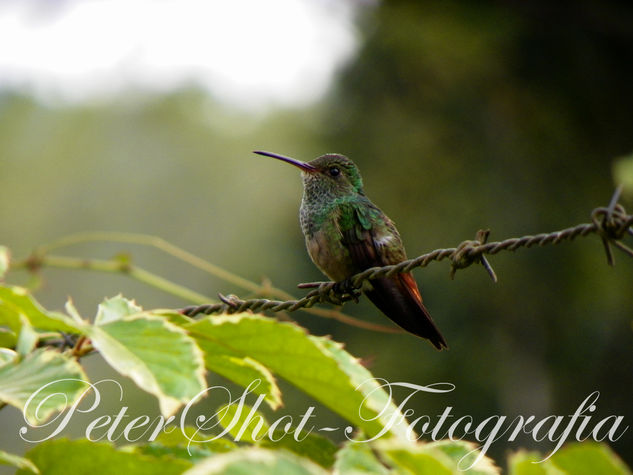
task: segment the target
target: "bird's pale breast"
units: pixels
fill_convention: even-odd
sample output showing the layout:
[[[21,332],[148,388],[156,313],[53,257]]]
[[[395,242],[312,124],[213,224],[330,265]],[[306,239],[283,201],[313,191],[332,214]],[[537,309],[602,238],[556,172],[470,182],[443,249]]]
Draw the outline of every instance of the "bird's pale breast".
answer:
[[[355,272],[349,252],[344,246],[342,242],[342,236],[335,219],[326,219],[319,230],[305,236],[307,250],[312,260],[319,269],[331,279],[337,281],[341,281],[350,276]]]

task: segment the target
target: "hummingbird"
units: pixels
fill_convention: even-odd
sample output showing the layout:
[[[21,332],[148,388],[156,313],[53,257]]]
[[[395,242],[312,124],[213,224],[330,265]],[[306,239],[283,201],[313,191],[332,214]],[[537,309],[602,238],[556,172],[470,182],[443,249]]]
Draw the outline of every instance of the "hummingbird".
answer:
[[[316,266],[333,281],[344,282],[353,275],[371,267],[397,264],[407,259],[403,243],[393,221],[368,199],[364,191],[362,179],[358,168],[351,159],[339,154],[326,154],[307,162],[265,151],[253,151],[257,154],[281,160],[297,167],[302,171],[303,195],[300,210],[300,223],[309,255]],[[427,339],[439,350],[449,347],[423,303],[416,281],[411,273],[399,273],[388,277],[373,279],[364,284],[363,293],[389,318],[403,329],[419,337]]]

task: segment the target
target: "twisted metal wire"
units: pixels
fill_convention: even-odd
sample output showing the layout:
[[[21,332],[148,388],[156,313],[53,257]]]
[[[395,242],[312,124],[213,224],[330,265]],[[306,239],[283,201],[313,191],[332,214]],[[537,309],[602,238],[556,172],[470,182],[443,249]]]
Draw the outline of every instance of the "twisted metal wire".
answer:
[[[475,240],[466,240],[454,248],[438,249],[409,260],[393,265],[369,268],[341,282],[318,282],[299,284],[298,288],[313,288],[306,296],[300,299],[286,301],[263,299],[255,299],[243,300],[233,295],[226,296],[219,294],[222,303],[185,307],[179,311],[186,316],[220,313],[235,313],[249,310],[254,312],[267,311],[275,312],[284,311],[290,312],[303,308],[311,307],[317,303],[329,302],[338,305],[350,300],[358,300],[363,282],[373,279],[392,276],[397,273],[406,273],[417,267],[424,267],[435,261],[451,259],[451,278],[458,269],[463,269],[475,263],[481,263],[496,283],[497,277],[484,255],[493,255],[503,251],[514,251],[520,248],[555,244],[596,233],[601,237],[609,265],[615,265],[611,247],[613,245],[633,258],[633,250],[620,241],[627,233],[633,236],[633,215],[627,214],[623,206],[617,203],[621,189],[619,187],[614,194],[608,207],[595,208],[591,214],[592,223],[585,223],[557,231],[506,239],[502,241],[486,243],[490,231],[479,231]]]

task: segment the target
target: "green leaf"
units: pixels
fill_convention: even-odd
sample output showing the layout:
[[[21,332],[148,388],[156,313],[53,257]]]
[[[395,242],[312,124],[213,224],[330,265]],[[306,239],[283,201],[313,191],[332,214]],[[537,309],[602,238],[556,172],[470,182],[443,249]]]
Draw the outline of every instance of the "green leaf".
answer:
[[[491,459],[482,455],[473,442],[446,440],[428,443],[403,444],[399,441],[379,441],[375,447],[394,463],[395,467],[407,470],[415,474],[422,473],[445,474],[462,473],[470,475],[500,475],[500,469],[494,465]]]
[[[370,445],[366,443],[348,442],[336,453],[336,461],[334,465],[334,474],[339,475],[385,475],[389,474],[389,470],[378,460],[372,451]]]
[[[132,444],[124,446],[120,449],[133,453],[137,453],[159,457],[165,456],[182,459],[190,463],[195,463],[208,457],[218,453],[225,453],[237,448],[237,445],[231,441],[221,438],[214,440],[206,440],[203,442],[196,442],[197,429],[189,426],[177,427],[169,431],[164,431],[153,441],[146,444]]]
[[[220,419],[220,425],[230,433],[234,440],[252,443],[258,443],[260,447],[265,447],[277,449],[284,448],[300,456],[308,458],[322,466],[328,468],[332,466],[337,448],[330,440],[316,434],[302,433],[295,434],[296,428],[287,432],[280,430],[275,430],[271,432],[269,424],[263,415],[252,407],[246,404],[233,403],[221,406],[216,413]]]
[[[203,447],[214,452],[227,452],[237,448],[237,446],[234,442],[224,438],[220,438],[211,440],[197,441],[196,436],[199,431],[198,427],[186,426],[183,428],[179,427],[173,430],[161,432],[155,441],[167,447],[193,447],[191,446]]]
[[[233,403],[220,406],[217,412],[220,425],[231,434],[236,442],[244,442],[255,443],[266,435],[270,427],[264,416],[252,407],[246,404],[237,404]]]
[[[192,447],[166,446],[156,442],[152,442],[148,444],[130,447],[131,446],[125,446],[122,450],[128,451],[131,453],[135,453],[157,457],[165,457],[182,459],[189,463],[196,463],[209,457],[215,454],[214,452],[206,449],[208,448]]]
[[[509,475],[561,475],[561,472],[557,469],[553,467],[549,461],[542,462],[544,457],[537,452],[528,452],[523,450],[511,455],[508,462]]]
[[[67,313],[73,321],[73,323],[78,325],[81,327],[87,323],[81,316],[75,306],[73,301],[71,297],[69,296],[65,304],[65,309]]]
[[[60,439],[44,441],[28,452],[25,457],[30,459],[45,475],[87,474],[99,473],[110,474],[143,475],[150,473],[154,475],[176,475],[191,467],[191,463],[184,460],[167,456],[155,457],[118,450],[109,444],[92,442],[87,440],[75,440]],[[16,474],[20,475],[28,473],[20,469]]]
[[[0,327],[0,348],[10,348],[14,347],[17,343],[17,334],[12,331],[6,328]]]
[[[5,465],[9,465],[15,467],[19,469],[23,469],[24,473],[33,474],[39,474],[40,472],[38,468],[29,460],[14,454],[11,454],[4,451],[0,450],[0,464]]]
[[[359,359],[354,357],[343,349],[343,345],[326,338],[309,335],[310,340],[324,348],[329,356],[335,360],[344,375],[341,382],[347,378],[355,391],[349,394],[349,402],[345,399],[346,407],[340,414],[356,424],[360,429],[371,437],[380,432],[375,433],[368,429],[372,422],[377,422],[382,431],[385,426],[390,428],[390,432],[403,440],[408,440],[407,435],[408,425],[401,423],[394,423],[394,421],[404,421],[404,416],[394,404],[389,394],[381,388],[372,374],[361,364]],[[337,392],[325,394],[336,408]],[[352,401],[356,399],[357,405]],[[314,369],[318,371],[318,366]]]
[[[204,356],[206,368],[244,387],[248,387],[254,380],[259,380],[260,384],[253,388],[253,393],[259,395],[265,395],[265,400],[273,410],[279,408],[282,404],[281,392],[272,373],[265,366],[249,357],[237,356],[226,353],[226,349],[220,345],[216,345],[212,342],[207,342],[204,348]]]
[[[215,454],[229,452],[238,448],[237,444],[227,438],[207,439],[200,441],[196,438],[200,430],[190,426],[186,426],[183,428],[179,427],[168,432],[162,432],[153,443],[148,444],[147,449],[140,446],[136,450],[160,451],[171,452],[173,456],[197,460]]]
[[[381,433],[386,425],[390,427],[389,431],[404,437],[406,428],[401,424],[393,425],[393,421],[402,416],[385,391],[380,388],[369,372],[358,361],[342,349],[341,345],[324,338],[310,336],[299,326],[251,314],[237,314],[208,317],[184,326],[197,341],[204,352],[218,352],[220,348],[228,355],[252,358],[265,366],[359,427],[371,437]]]
[[[425,444],[424,447],[434,450],[438,450],[449,456],[453,463],[455,468],[461,472],[471,475],[496,475],[500,474],[500,469],[496,467],[491,459],[481,454],[474,443],[466,441],[459,441],[444,440]]]
[[[609,475],[630,475],[631,472],[616,454],[605,444],[588,442],[582,443],[569,444],[550,458],[551,462],[557,467],[571,474],[578,475],[590,475],[594,474]]]
[[[206,368],[246,388],[254,381],[261,381],[258,385],[251,388],[253,393],[259,395],[265,395],[265,400],[271,409],[276,410],[282,405],[282,399],[281,392],[271,371],[259,362],[227,347],[224,343],[213,339],[205,339],[203,348]],[[188,319],[182,326],[189,330],[196,320]]]
[[[9,268],[10,262],[10,254],[9,249],[5,246],[0,246],[0,279],[1,281]]]
[[[429,444],[422,443],[410,444],[392,443],[389,441],[376,444],[380,452],[386,456],[391,462],[395,468],[404,470],[404,473],[410,473],[414,475],[421,474],[446,475],[452,475],[457,471],[453,469],[455,465],[449,456],[436,448],[429,447]]]
[[[79,399],[88,386],[87,378],[81,366],[73,359],[52,350],[40,349],[28,355],[21,360],[6,364],[0,367],[0,400],[12,405],[23,411],[28,422],[33,425],[46,420],[53,412],[62,410]]]
[[[6,325],[18,335],[21,328],[21,317],[25,317],[30,323],[32,327],[41,330],[62,331],[72,333],[78,332],[78,327],[68,316],[55,312],[47,312],[30,296],[27,290],[21,287],[12,287],[0,286],[0,325]]]
[[[185,472],[185,475],[246,475],[250,474],[265,475],[326,475],[328,472],[308,459],[302,458],[288,452],[281,450],[276,451],[253,447],[234,451],[228,454],[216,455],[201,462]]]
[[[0,367],[4,366],[6,364],[11,363],[17,361],[17,360],[19,356],[16,351],[6,348],[0,348]]]
[[[175,311],[167,309],[156,309],[152,310],[153,314],[161,317],[167,319],[171,323],[181,326],[191,323],[194,319]]]
[[[28,321],[25,316],[20,316],[22,325],[18,337],[16,345],[16,350],[22,357],[32,352],[38,342],[39,336],[34,330]]]
[[[120,294],[112,298],[108,298],[98,305],[98,311],[94,323],[96,325],[102,325],[114,321],[119,320],[125,317],[137,314],[141,312],[143,309],[134,302],[123,297]]]
[[[335,461],[335,456],[337,452],[337,446],[328,438],[312,433],[306,433],[300,432],[295,440],[295,433],[286,434],[282,431],[273,431],[273,440],[267,437],[260,442],[260,447],[276,448],[274,449],[284,448],[302,457],[306,457],[325,468],[331,468]]]
[[[177,427],[172,430],[161,432],[154,442],[139,445],[135,444],[124,446],[123,449],[131,452],[157,456],[167,456],[184,459],[186,461],[195,463],[212,455],[229,452],[238,448],[237,444],[225,438],[209,439],[198,441],[197,436],[199,430],[190,426],[186,426],[183,428]]]
[[[205,387],[203,355],[196,343],[184,330],[149,312],[145,312],[116,319],[113,314],[100,320],[108,322],[100,325],[84,325],[83,330],[91,339],[93,345],[110,365],[120,373],[131,378],[139,387],[158,398],[161,412],[164,416],[169,416],[176,412],[181,406],[196,397]],[[118,309],[125,313],[130,307],[118,304]],[[113,311],[113,306],[109,306],[108,311]]]

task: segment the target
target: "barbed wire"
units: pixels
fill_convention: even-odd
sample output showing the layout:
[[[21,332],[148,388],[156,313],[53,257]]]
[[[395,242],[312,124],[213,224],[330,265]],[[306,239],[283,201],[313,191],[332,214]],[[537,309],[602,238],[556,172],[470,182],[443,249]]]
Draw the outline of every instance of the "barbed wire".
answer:
[[[558,231],[505,239],[501,241],[487,243],[490,230],[478,230],[475,240],[465,240],[454,248],[437,249],[412,259],[393,265],[369,268],[341,282],[316,282],[299,284],[298,288],[313,289],[307,295],[298,300],[242,299],[234,295],[218,295],[222,303],[186,307],[180,310],[183,315],[192,316],[201,314],[208,315],[216,313],[235,313],[249,310],[255,312],[266,311],[275,312],[286,311],[290,312],[303,308],[308,308],[318,303],[329,303],[340,305],[349,300],[358,300],[363,282],[369,280],[408,272],[417,267],[425,267],[434,261],[450,259],[451,263],[450,277],[454,277],[456,271],[477,263],[482,264],[495,283],[497,279],[496,274],[485,256],[497,254],[502,251],[513,251],[525,247],[552,245],[597,233],[602,240],[608,264],[613,266],[615,262],[611,244],[633,258],[633,250],[621,241],[626,234],[633,236],[633,218],[618,201],[621,190],[621,186],[615,192],[608,206],[595,208],[591,214],[591,222],[581,224]]]

